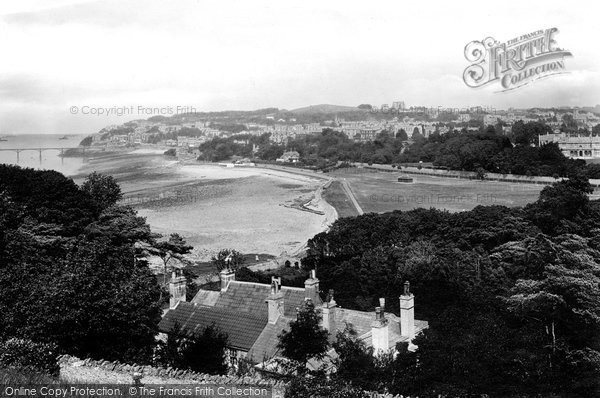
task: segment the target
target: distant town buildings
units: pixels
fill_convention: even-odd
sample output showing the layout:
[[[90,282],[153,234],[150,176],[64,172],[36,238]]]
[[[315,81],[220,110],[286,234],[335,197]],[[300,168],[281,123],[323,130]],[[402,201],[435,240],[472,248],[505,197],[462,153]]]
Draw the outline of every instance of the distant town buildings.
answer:
[[[600,158],[600,136],[571,136],[565,133],[554,133],[554,134],[539,135],[539,145],[543,145],[549,143],[556,143],[565,156],[576,159],[596,159]]]
[[[500,110],[478,106],[466,108],[455,108],[407,106],[404,101],[395,101],[390,104],[382,104],[381,107],[371,106],[371,114],[366,114],[362,120],[345,120],[343,113],[337,114],[331,120],[309,123],[297,123],[297,118],[287,116],[283,118],[276,113],[264,117],[263,121],[239,122],[245,129],[237,134],[259,136],[268,134],[271,143],[282,145],[286,145],[293,140],[306,136],[320,134],[326,127],[342,133],[355,142],[365,142],[374,141],[381,132],[386,132],[396,137],[403,131],[410,142],[416,132],[426,138],[435,133],[444,134],[455,129],[477,130],[482,126],[492,126],[509,135],[515,122],[542,122],[549,126],[556,133],[560,133],[567,124],[571,130],[575,128],[589,131],[600,122],[600,118],[595,113],[576,109],[516,109]],[[135,120],[121,125],[109,125],[92,138],[92,145],[133,146],[145,144],[158,144],[185,149],[191,153],[203,143],[218,137],[231,137],[234,132],[219,130],[220,120],[215,124],[208,118],[204,120],[187,120],[176,123],[172,121]],[[557,143],[566,156],[578,158],[597,158],[595,138],[563,136],[553,136],[541,137],[540,142],[552,141]],[[235,140],[240,143],[249,143],[248,138]],[[259,148],[252,148],[255,153]]]

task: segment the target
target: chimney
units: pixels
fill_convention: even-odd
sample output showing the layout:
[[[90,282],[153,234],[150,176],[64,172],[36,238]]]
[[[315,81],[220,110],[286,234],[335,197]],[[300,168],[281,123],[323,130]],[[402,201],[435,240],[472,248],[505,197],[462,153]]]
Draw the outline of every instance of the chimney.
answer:
[[[412,340],[415,336],[414,329],[414,295],[410,293],[410,284],[407,280],[404,284],[404,288],[403,293],[400,297],[400,325],[401,329],[400,331],[402,336],[405,336]]]
[[[322,308],[322,324],[323,328],[329,332],[331,337],[335,337],[336,327],[335,318],[337,305],[334,299],[334,290],[330,288],[327,299]]]
[[[316,272],[314,269],[310,271],[309,278],[304,282],[305,288],[305,298],[311,299],[314,304],[317,305],[318,301],[317,299],[319,294],[319,281],[316,277]]]
[[[275,324],[280,315],[283,315],[284,311],[284,294],[280,291],[281,283],[281,278],[272,277],[271,288],[270,295],[266,299],[268,306],[268,322],[271,324]]]
[[[222,270],[219,275],[220,277],[221,293],[225,292],[227,289],[231,281],[235,281],[235,272],[228,267]]]
[[[389,349],[389,336],[388,321],[385,317],[385,311],[380,307],[376,307],[375,319],[371,325],[372,338],[373,354],[376,355],[387,352]]]
[[[169,284],[170,300],[170,309],[174,309],[180,301],[186,301],[186,292],[187,284],[185,276],[183,274],[177,275],[176,271],[172,271],[172,277]]]

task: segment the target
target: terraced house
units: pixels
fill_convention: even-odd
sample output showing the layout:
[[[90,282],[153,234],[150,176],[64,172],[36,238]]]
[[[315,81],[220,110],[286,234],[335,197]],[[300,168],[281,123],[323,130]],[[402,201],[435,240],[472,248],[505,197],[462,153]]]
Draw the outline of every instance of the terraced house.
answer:
[[[200,290],[190,302],[185,301],[186,294],[185,278],[174,273],[170,283],[170,308],[159,324],[160,331],[167,334],[173,331],[175,324],[179,325],[179,332],[188,336],[203,332],[204,328],[213,324],[228,335],[229,364],[235,367],[242,358],[255,364],[267,362],[279,355],[278,344],[280,335],[296,317],[297,310],[305,300],[312,300],[322,317],[322,327],[328,330],[332,339],[349,324],[353,326],[359,338],[374,349],[375,353],[385,352],[395,348],[396,343],[404,341],[410,343],[417,334],[428,326],[427,321],[414,320],[414,297],[411,293],[407,281],[403,295],[400,298],[400,316],[385,313],[385,300],[380,298],[380,305],[374,313],[345,309],[337,306],[331,290],[325,300],[322,299],[318,280],[313,269],[303,288],[281,286],[281,278],[272,278],[272,284],[236,281],[234,272],[226,269],[220,273],[220,291]]]

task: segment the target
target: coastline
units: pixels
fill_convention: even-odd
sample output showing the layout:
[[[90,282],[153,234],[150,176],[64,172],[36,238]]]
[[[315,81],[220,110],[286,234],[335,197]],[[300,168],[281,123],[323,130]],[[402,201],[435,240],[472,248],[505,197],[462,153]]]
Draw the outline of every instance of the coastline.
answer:
[[[92,154],[72,178],[79,184],[92,171],[113,175],[121,185],[124,195],[123,203],[131,205],[146,219],[153,231],[165,236],[171,233],[179,233],[195,248],[190,258],[197,261],[207,261],[220,250],[226,248],[235,249],[243,253],[263,253],[279,257],[301,257],[308,240],[319,233],[327,230],[338,217],[337,211],[322,197],[323,189],[330,183],[331,178],[318,173],[295,170],[277,166],[263,167],[227,168],[214,164],[180,160],[162,155],[162,149],[143,149]]]

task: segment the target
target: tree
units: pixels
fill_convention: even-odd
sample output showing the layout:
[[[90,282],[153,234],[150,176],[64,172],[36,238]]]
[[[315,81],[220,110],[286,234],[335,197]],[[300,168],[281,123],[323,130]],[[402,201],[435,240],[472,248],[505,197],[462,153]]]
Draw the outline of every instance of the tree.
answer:
[[[91,136],[87,136],[81,141],[79,145],[83,147],[87,147],[91,146],[91,145],[93,141],[93,137]]]
[[[525,208],[529,218],[543,231],[547,233],[552,234],[563,232],[581,232],[577,230],[582,224],[578,220],[583,221],[584,215],[587,210],[589,200],[587,195],[593,193],[593,189],[586,177],[579,175],[565,180],[557,181],[550,186],[546,186],[541,192],[538,201],[528,205]]]
[[[214,323],[204,328],[200,331],[190,335],[181,330],[180,325],[176,323],[171,331],[168,335],[166,342],[159,345],[157,352],[157,361],[164,366],[169,366],[179,369],[188,369],[199,373],[216,374],[225,374],[227,371],[226,356],[226,350],[228,338],[226,333],[219,330]]]
[[[412,140],[417,142],[420,141],[424,141],[425,139],[425,138],[420,131],[418,127],[413,128],[413,132],[411,138]]]
[[[160,319],[160,288],[150,269],[135,259],[135,240],[149,238],[149,228],[141,218],[137,218],[133,209],[113,206],[99,213],[98,203],[72,181],[59,173],[5,166],[0,166],[0,191],[4,194],[0,210],[0,339],[20,338],[40,343],[56,344],[59,354],[68,353],[77,356],[146,363],[151,360],[157,323]]]
[[[243,266],[245,259],[241,253],[233,249],[221,249],[217,254],[217,255],[212,257],[211,261],[217,273],[227,268],[235,272]]]
[[[227,370],[226,359],[227,333],[221,332],[214,324],[203,329],[202,333],[193,336],[182,341],[181,351],[184,367],[201,373],[216,374],[225,374]]]
[[[320,376],[306,377],[302,376],[294,377],[286,389],[285,394],[285,398],[313,398],[317,397],[340,398],[369,398],[373,396],[370,393],[340,380],[328,380],[324,377]]]
[[[288,330],[284,330],[279,336],[279,342],[278,347],[282,350],[282,354],[286,357],[295,361],[302,365],[299,370],[303,371],[308,360],[312,358],[321,359],[323,358],[329,345],[328,340],[328,332],[320,327],[320,319],[319,314],[311,300],[307,300],[299,310],[297,315],[297,319],[291,322]]]
[[[478,167],[476,170],[476,178],[479,180],[484,180],[487,178],[487,174],[485,169],[481,167]]]
[[[114,178],[114,177],[101,174],[97,172],[92,172],[86,179],[82,185],[81,190],[87,193],[91,196],[101,209],[105,209],[117,203],[122,197],[122,193],[120,187]]]
[[[403,141],[407,141],[408,140],[408,136],[406,132],[402,127],[396,134],[396,139],[398,139]]]
[[[351,326],[347,326],[343,332],[339,331],[336,336],[336,340],[332,345],[337,354],[337,358],[334,363],[336,368],[335,377],[345,382],[356,386],[368,391],[377,391],[378,370],[375,363],[372,347],[367,348],[364,342],[357,339],[357,333]]]
[[[185,261],[183,255],[190,253],[194,246],[187,245],[187,243],[177,232],[170,235],[168,240],[158,242],[155,246],[159,251],[160,256],[163,261],[164,268],[163,273],[163,285],[166,285],[167,281],[168,268],[168,264],[171,259],[175,258],[181,261]]]
[[[113,206],[106,209],[99,215],[97,220],[86,226],[85,233],[88,238],[108,238],[113,245],[134,244],[140,242],[152,244],[154,240],[150,227],[146,222],[145,218],[139,217],[134,209],[128,206]]]

